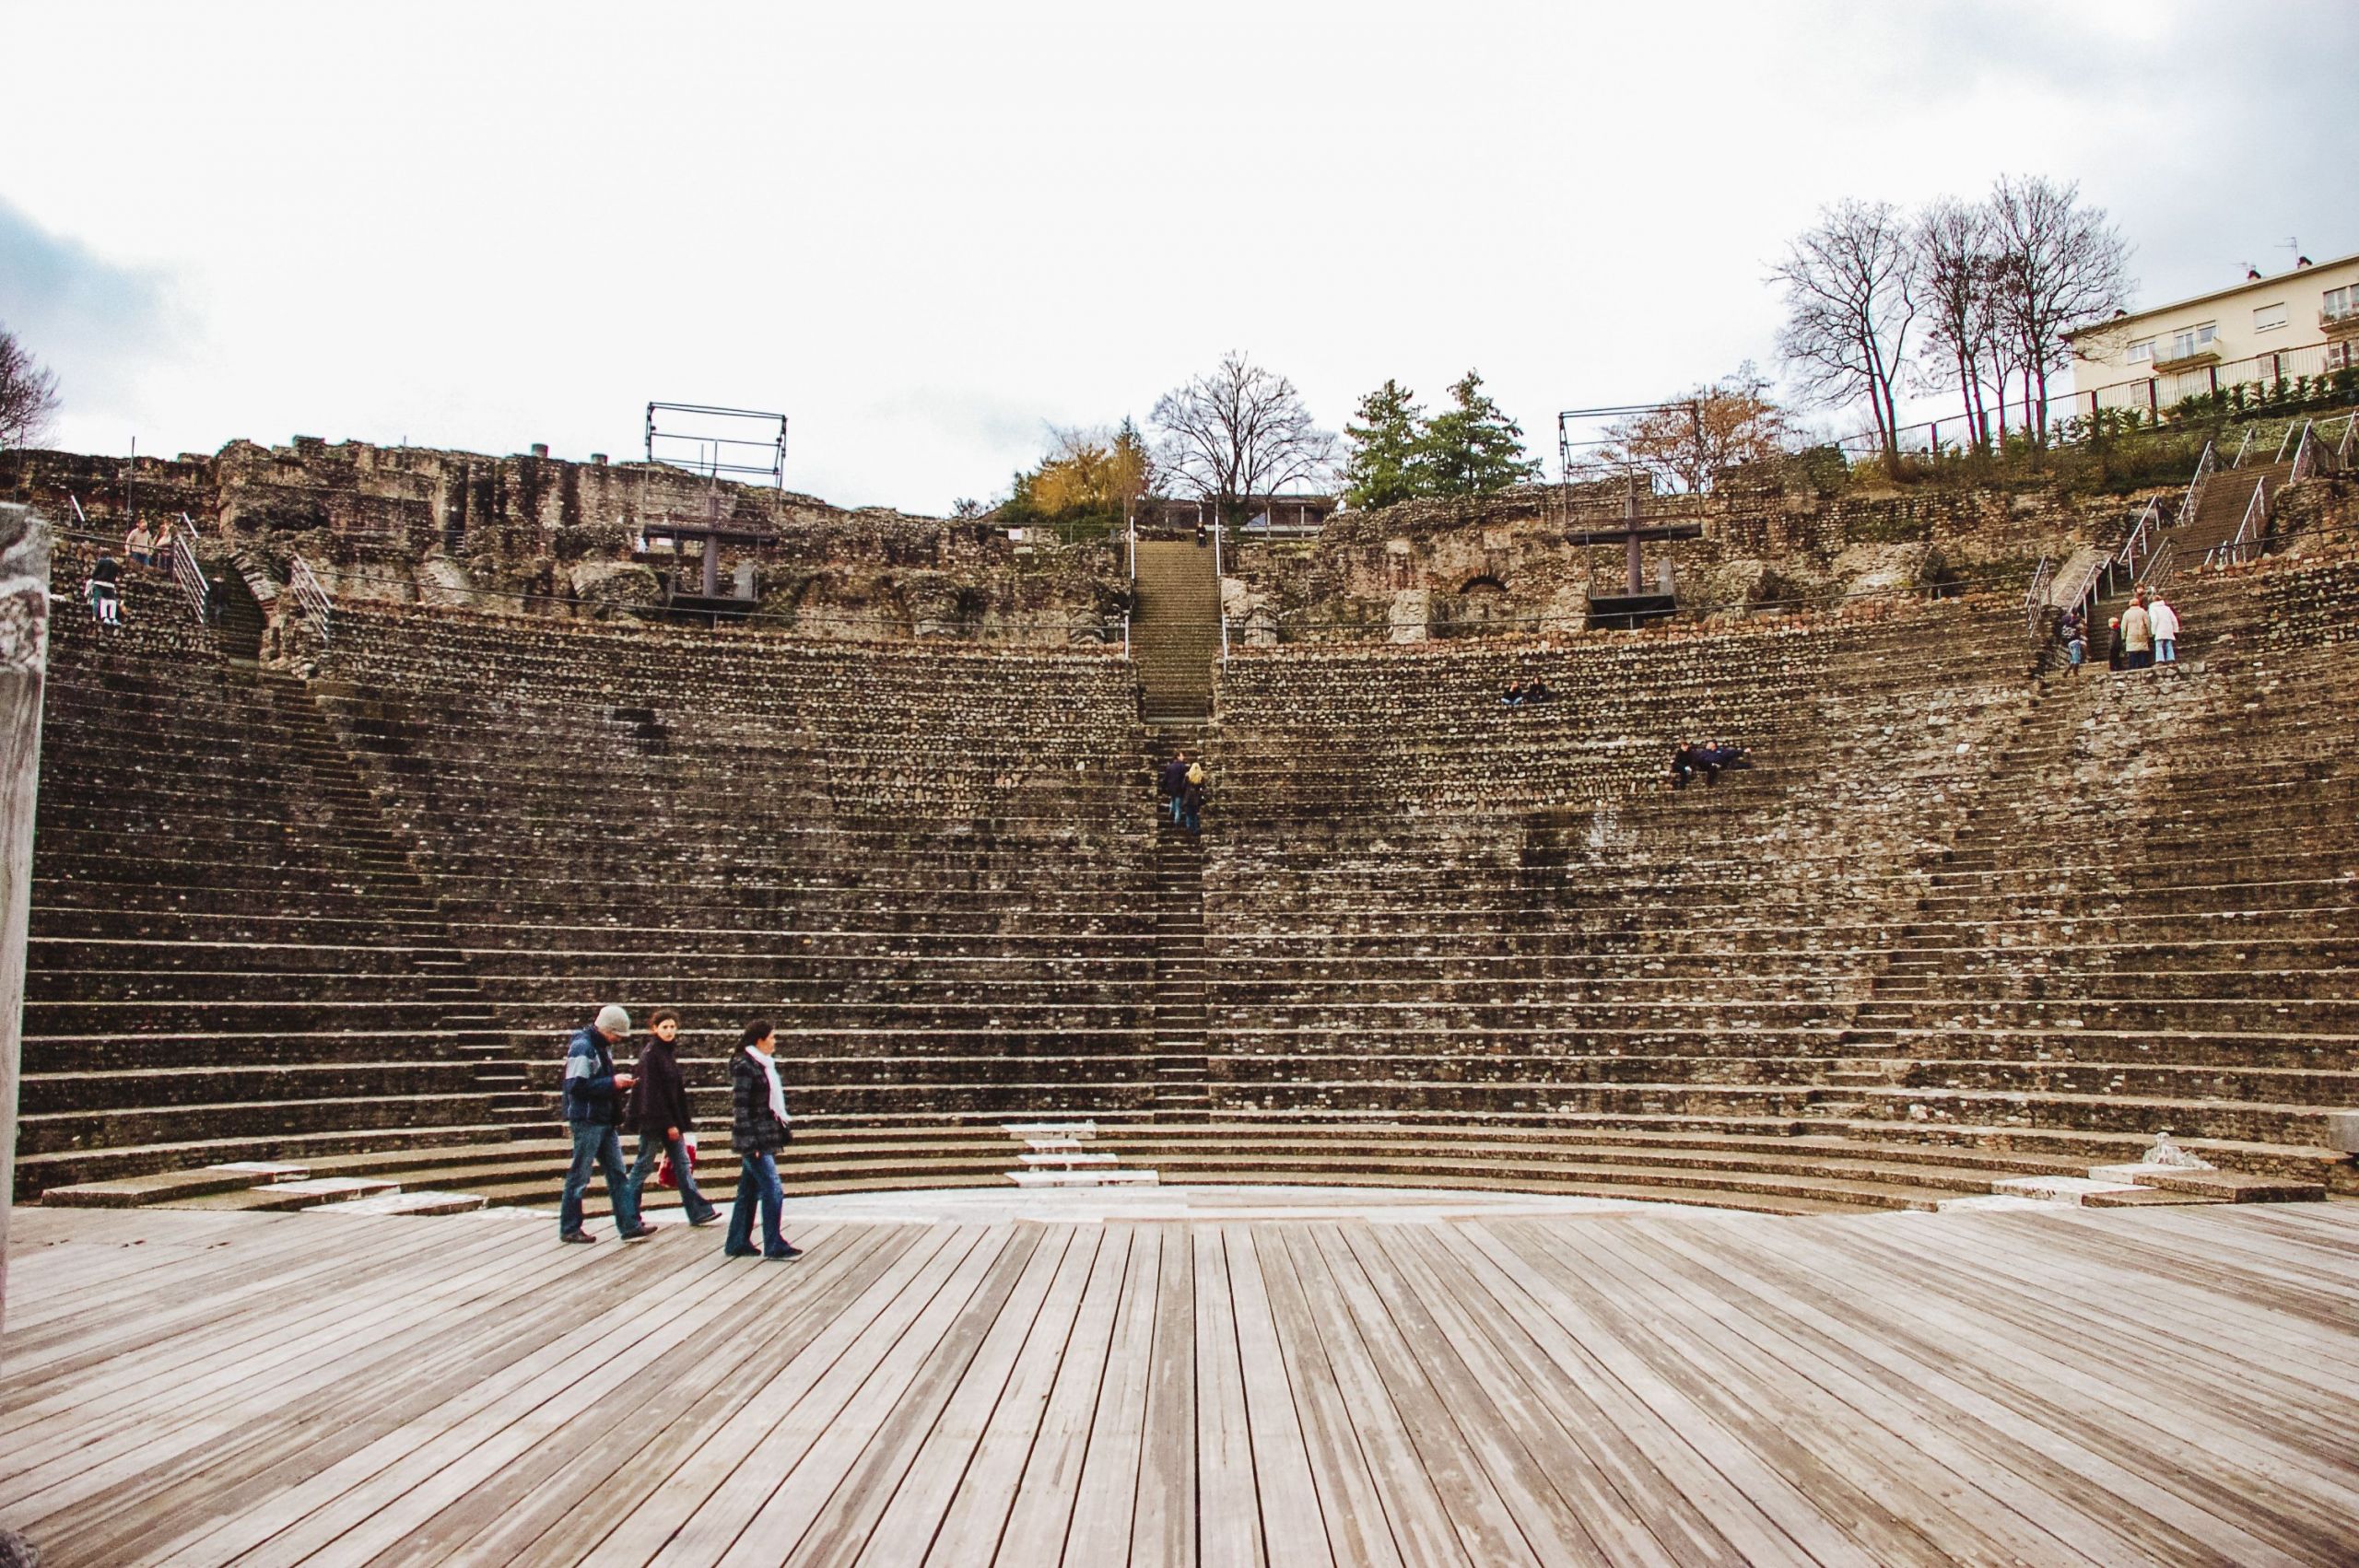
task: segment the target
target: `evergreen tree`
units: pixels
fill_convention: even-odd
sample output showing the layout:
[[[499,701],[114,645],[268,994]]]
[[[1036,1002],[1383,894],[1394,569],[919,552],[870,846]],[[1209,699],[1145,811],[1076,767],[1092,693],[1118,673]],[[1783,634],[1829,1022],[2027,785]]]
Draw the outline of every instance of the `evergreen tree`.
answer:
[[[1389,506],[1423,493],[1420,450],[1425,439],[1423,411],[1413,401],[1414,393],[1389,378],[1382,387],[1364,396],[1357,410],[1358,424],[1347,424],[1344,431],[1351,451],[1343,472],[1345,504],[1357,509]]]
[[[1453,405],[1427,421],[1419,447],[1420,493],[1440,496],[1467,496],[1487,494],[1538,476],[1541,465],[1525,453],[1520,428],[1482,390],[1480,374],[1472,369],[1449,389]]]

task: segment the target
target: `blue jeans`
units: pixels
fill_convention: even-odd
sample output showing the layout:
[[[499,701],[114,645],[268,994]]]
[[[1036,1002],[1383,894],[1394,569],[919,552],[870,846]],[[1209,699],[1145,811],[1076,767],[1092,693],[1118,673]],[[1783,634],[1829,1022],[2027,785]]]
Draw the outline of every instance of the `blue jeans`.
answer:
[[[639,1152],[627,1177],[634,1214],[640,1212],[643,1189],[661,1155],[668,1150],[679,1186],[684,1213],[692,1223],[700,1223],[717,1211],[696,1187],[683,1141],[641,1134]]]
[[[2155,656],[2158,662],[2168,663],[2176,661],[2176,638],[2158,638],[2155,643]]]
[[[1169,806],[1172,822],[1176,826],[1182,822],[1182,804],[1180,795],[1174,794],[1169,801]]]
[[[724,1249],[734,1254],[751,1251],[755,1206],[758,1199],[764,1235],[764,1251],[773,1256],[785,1251],[787,1243],[781,1233],[782,1188],[772,1153],[764,1152],[741,1155],[741,1175],[734,1197]]]
[[[564,1187],[560,1211],[560,1235],[580,1231],[583,1225],[582,1199],[589,1188],[594,1167],[604,1177],[618,1234],[628,1235],[640,1227],[636,1191],[624,1168],[616,1129],[610,1125],[571,1122],[572,1158]]]

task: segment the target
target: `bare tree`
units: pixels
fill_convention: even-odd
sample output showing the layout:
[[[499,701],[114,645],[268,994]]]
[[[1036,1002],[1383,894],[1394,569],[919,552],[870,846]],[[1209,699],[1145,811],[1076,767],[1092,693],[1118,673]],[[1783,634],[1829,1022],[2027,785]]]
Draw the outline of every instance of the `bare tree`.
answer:
[[[1737,372],[1711,385],[1697,386],[1682,400],[1620,421],[1606,431],[1606,443],[1584,467],[1601,473],[1637,470],[1654,475],[1670,488],[1699,493],[1708,490],[1716,474],[1724,469],[1777,456],[1787,448],[1790,434],[1786,414],[1769,396],[1769,384],[1748,361]]]
[[[31,447],[47,439],[58,403],[55,374],[44,369],[5,326],[0,326],[0,449]]]
[[[1896,386],[1904,372],[1908,339],[1918,310],[1915,296],[1917,254],[1907,224],[1892,203],[1845,201],[1822,211],[1818,224],[1795,240],[1771,275],[1784,284],[1789,315],[1778,343],[1805,392],[1827,404],[1868,403],[1887,460],[1897,457]]]
[[[2130,285],[2126,273],[2128,248],[2102,209],[2080,204],[2077,182],[2057,183],[2040,176],[1999,180],[1989,203],[1996,263],[1995,278],[1999,334],[2008,339],[2024,382],[2025,426],[2037,437],[2046,434],[2049,375],[2069,363],[2071,351],[2062,333],[2109,315],[2124,307]]]
[[[1979,445],[1989,427],[1986,391],[1995,380],[2003,427],[2007,361],[1999,356],[1997,271],[1992,218],[1988,207],[1944,198],[1931,203],[1918,217],[1913,239],[1918,253],[1919,291],[1927,327],[1922,360],[1940,383],[1953,384],[1960,391],[1966,417]]]
[[[1161,396],[1152,411],[1151,422],[1163,438],[1156,458],[1163,474],[1213,505],[1215,518],[1229,518],[1245,498],[1273,494],[1294,483],[1324,483],[1332,474],[1338,446],[1334,434],[1317,427],[1292,381],[1231,351],[1215,369]]]

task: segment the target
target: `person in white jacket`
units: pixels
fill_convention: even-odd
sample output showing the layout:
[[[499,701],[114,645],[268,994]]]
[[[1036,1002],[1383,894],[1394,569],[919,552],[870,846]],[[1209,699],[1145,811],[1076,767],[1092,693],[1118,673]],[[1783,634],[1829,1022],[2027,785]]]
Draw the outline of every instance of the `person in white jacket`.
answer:
[[[2176,662],[2176,644],[2180,627],[2179,619],[2175,611],[2157,591],[2147,608],[2155,661],[2160,665]]]

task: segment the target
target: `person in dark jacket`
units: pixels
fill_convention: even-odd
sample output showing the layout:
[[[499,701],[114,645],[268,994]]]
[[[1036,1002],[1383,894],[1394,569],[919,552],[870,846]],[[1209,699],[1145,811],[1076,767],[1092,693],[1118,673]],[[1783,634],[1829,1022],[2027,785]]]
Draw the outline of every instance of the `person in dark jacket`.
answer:
[[[574,1035],[569,1044],[564,1080],[565,1109],[572,1138],[572,1155],[560,1206],[560,1241],[583,1244],[597,1239],[583,1228],[583,1201],[594,1169],[604,1175],[619,1237],[634,1241],[653,1233],[640,1222],[633,1188],[624,1168],[617,1129],[623,1094],[637,1082],[633,1074],[616,1072],[611,1047],[628,1036],[630,1025],[627,1011],[612,1004],[602,1007],[592,1024]]]
[[[1185,751],[1177,751],[1160,773],[1159,785],[1161,791],[1169,798],[1171,816],[1175,825],[1181,821],[1181,799],[1190,765]]]
[[[676,1011],[659,1008],[651,1015],[649,1038],[639,1062],[636,1084],[631,1094],[632,1120],[640,1138],[639,1152],[628,1177],[634,1211],[643,1213],[643,1187],[661,1156],[668,1153],[677,1181],[686,1219],[693,1226],[708,1225],[718,1217],[718,1211],[697,1188],[685,1140],[693,1128],[683,1073],[675,1050],[680,1025]]]
[[[781,1234],[782,1189],[776,1167],[776,1155],[792,1137],[780,1079],[772,1057],[775,1047],[774,1027],[765,1019],[746,1024],[732,1063],[733,1141],[742,1166],[723,1252],[732,1257],[757,1256],[751,1240],[755,1209],[758,1201],[765,1242],[758,1255],[775,1260],[790,1260],[802,1255]]]

